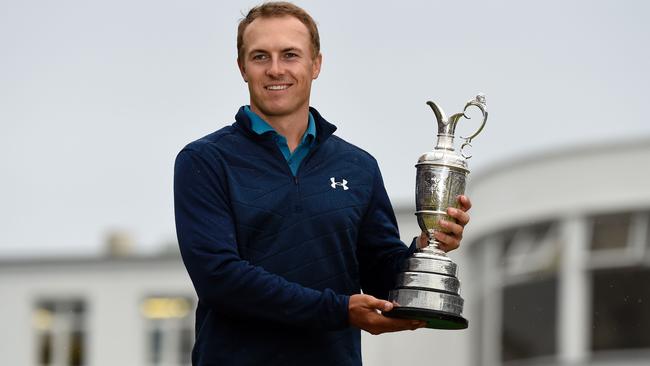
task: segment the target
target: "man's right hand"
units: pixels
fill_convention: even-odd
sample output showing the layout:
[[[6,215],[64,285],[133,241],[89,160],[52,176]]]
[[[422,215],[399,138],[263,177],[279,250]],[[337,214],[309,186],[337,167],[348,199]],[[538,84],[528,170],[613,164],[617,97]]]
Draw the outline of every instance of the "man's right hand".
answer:
[[[381,300],[369,295],[360,294],[350,295],[348,308],[349,314],[349,323],[374,335],[390,332],[409,330],[413,330],[424,327],[427,323],[423,321],[402,319],[385,317],[381,312],[391,311],[394,306],[391,302]]]

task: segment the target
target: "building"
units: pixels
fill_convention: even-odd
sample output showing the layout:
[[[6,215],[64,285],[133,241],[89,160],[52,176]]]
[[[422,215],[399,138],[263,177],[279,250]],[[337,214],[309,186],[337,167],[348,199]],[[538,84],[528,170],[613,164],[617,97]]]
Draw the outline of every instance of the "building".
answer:
[[[83,365],[104,366],[127,365],[188,365],[193,338],[193,319],[194,295],[187,276],[178,256],[163,255],[154,257],[117,257],[34,259],[3,261],[0,265],[0,292],[2,300],[0,343],[0,365],[45,365],[62,366]]]
[[[109,241],[109,255],[85,258],[37,258],[0,260],[0,296],[2,303],[0,314],[0,365],[71,366],[185,366],[190,364],[191,349],[193,345],[195,294],[177,250],[153,256],[134,256],[123,238],[117,237]],[[368,365],[422,364],[430,357],[425,351],[433,344],[439,344],[447,349],[459,346],[458,339],[468,338],[457,332],[450,338],[435,331],[427,331],[377,336],[363,334],[364,360]],[[413,234],[419,232],[411,210],[406,215],[403,231]],[[455,361],[462,354],[450,353],[438,357],[450,364],[462,364]]]
[[[469,193],[473,200],[472,223],[465,242],[473,274],[464,280],[471,286],[468,302],[472,304],[474,365],[647,365],[650,359],[650,172],[650,140],[644,139],[561,151],[504,164],[472,179]]]
[[[540,366],[572,365],[627,366],[647,365],[650,356],[650,172],[650,140],[578,148],[510,162],[470,177],[468,195],[473,199],[472,220],[461,248],[450,256],[459,264],[465,310],[471,326],[465,331],[422,330],[375,336],[363,334],[364,362],[369,365]],[[5,260],[0,262],[0,325],[0,365],[177,366],[188,365],[193,338],[195,295],[178,253],[144,257],[129,255],[128,245],[119,240],[111,242],[111,255],[105,257]],[[396,211],[405,243],[419,231],[411,204]]]

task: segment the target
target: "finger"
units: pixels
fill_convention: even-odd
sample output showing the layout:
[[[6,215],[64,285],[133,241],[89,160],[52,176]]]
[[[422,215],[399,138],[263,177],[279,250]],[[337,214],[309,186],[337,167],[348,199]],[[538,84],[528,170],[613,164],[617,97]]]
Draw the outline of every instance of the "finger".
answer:
[[[464,211],[468,211],[472,206],[472,204],[470,200],[467,196],[463,195],[459,195],[458,197],[458,201],[459,201],[461,205],[461,209]]]
[[[394,331],[411,330],[415,330],[426,326],[426,322],[417,320],[397,319],[392,319],[390,324],[388,325],[391,332]]]
[[[402,331],[403,330],[414,330],[426,326],[426,322],[418,320],[391,318],[380,316],[382,318],[376,320],[374,325],[375,325],[377,330],[381,333]]]
[[[371,308],[382,311],[389,311],[393,309],[393,305],[391,302],[375,298],[375,297],[368,295],[366,295],[367,299],[367,305]]]
[[[470,217],[468,213],[462,210],[451,207],[447,208],[447,213],[452,217],[456,219],[460,225],[465,225],[469,223]]]
[[[464,230],[464,226],[448,221],[444,220],[440,220],[440,225],[445,229],[444,232],[448,234],[450,234],[459,238],[463,238],[462,237]]]
[[[424,232],[422,232],[418,238],[418,248],[422,248],[427,246],[429,237],[428,238],[428,234]]]
[[[454,236],[449,235],[442,232],[437,231],[435,234],[436,238],[440,243],[440,247],[443,251],[447,252],[458,248],[460,243],[460,240]]]

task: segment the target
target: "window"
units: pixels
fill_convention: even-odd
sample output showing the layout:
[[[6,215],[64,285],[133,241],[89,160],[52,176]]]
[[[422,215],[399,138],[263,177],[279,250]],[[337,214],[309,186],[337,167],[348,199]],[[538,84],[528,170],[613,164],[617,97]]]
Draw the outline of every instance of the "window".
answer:
[[[650,268],[637,267],[633,268],[621,268],[598,270],[593,272],[592,293],[592,335],[591,344],[594,351],[625,349],[650,348],[650,285]]]
[[[557,284],[556,277],[532,281],[506,287],[503,294],[502,325],[502,362],[552,355],[556,352],[555,342],[556,338],[556,302]]]
[[[81,366],[85,364],[85,322],[86,310],[83,300],[43,300],[36,303],[33,315],[33,325],[36,332],[36,340],[37,366]]]
[[[628,244],[628,239],[630,232],[630,228],[633,216],[629,213],[618,213],[616,214],[608,214],[595,216],[592,218],[593,226],[591,242],[591,248],[593,251],[617,249],[625,249]]]
[[[193,319],[192,315],[193,303],[192,299],[188,297],[155,296],[146,298],[141,305],[141,312],[147,322],[148,363],[153,366],[164,365],[184,366],[191,364],[191,352],[194,340]]]
[[[512,230],[504,235],[504,241],[503,245],[504,251],[502,258],[506,276],[512,278],[534,274],[554,273],[557,269],[559,256],[559,236],[556,225],[549,223],[538,224]]]
[[[505,363],[512,361],[552,356],[556,355],[557,299],[557,274],[560,252],[560,242],[557,224],[545,222],[514,229],[503,235],[503,253],[502,257],[503,273],[503,283],[501,313],[501,360]]]
[[[646,285],[650,279],[650,266],[648,260],[650,253],[650,236],[648,230],[650,220],[647,212],[625,212],[594,216],[591,239],[592,254],[591,259],[591,332],[590,347],[593,352],[620,350],[650,349],[650,306],[650,287]],[[596,254],[592,251],[602,251]]]
[[[598,361],[607,360],[604,364],[623,364],[617,360],[646,359],[650,353],[650,270],[650,211],[626,211],[564,218],[563,221],[526,225],[482,238],[471,255],[482,265],[477,288],[480,292],[479,306],[483,307],[479,343],[474,349],[478,352],[477,365],[493,365],[520,366],[568,364],[588,364],[590,359]]]

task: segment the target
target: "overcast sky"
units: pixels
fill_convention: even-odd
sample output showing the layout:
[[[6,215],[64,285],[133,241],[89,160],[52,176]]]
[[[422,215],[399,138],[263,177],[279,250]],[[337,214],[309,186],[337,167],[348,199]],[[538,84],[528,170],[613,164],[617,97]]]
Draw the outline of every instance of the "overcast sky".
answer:
[[[0,256],[11,256],[96,253],[101,251],[105,234],[112,229],[128,230],[145,251],[175,240],[172,199],[172,172],[175,155],[185,144],[232,122],[238,106],[248,103],[247,90],[236,68],[236,21],[257,1],[85,0],[0,0]],[[475,140],[470,167],[473,174],[517,158],[592,143],[650,137],[648,114],[650,3],[643,1],[297,1],[319,22],[324,66],[313,87],[312,104],[331,122],[338,126],[338,135],[372,153],[380,163],[389,194],[396,206],[412,206],[415,170],[413,166],[420,154],[433,148],[435,141],[434,115],[424,102],[435,99],[449,115],[458,111],[479,91],[486,93],[490,118],[484,132]],[[459,132],[471,132],[476,122],[464,120]]]

